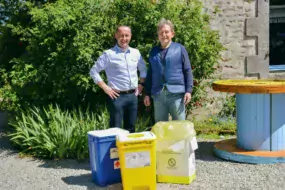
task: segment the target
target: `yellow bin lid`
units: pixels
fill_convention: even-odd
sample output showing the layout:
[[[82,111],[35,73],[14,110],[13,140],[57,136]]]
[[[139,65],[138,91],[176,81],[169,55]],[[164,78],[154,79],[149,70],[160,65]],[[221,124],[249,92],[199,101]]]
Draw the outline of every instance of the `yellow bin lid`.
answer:
[[[117,142],[124,143],[128,142],[132,143],[130,142],[147,141],[154,141],[156,139],[156,135],[152,132],[150,131],[146,131],[148,132],[140,132],[136,133],[124,134],[122,133],[117,135]]]

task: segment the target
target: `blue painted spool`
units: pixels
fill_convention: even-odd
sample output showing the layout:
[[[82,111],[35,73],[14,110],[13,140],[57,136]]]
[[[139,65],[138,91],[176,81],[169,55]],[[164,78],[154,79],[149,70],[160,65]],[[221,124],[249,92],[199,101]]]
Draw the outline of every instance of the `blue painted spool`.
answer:
[[[268,164],[281,163],[285,163],[285,156],[284,151],[255,151],[257,150],[252,151],[248,151],[242,150],[237,148],[236,143],[236,139],[227,139],[229,140],[224,140],[216,143],[214,146],[214,150],[213,150],[215,155],[226,160],[229,160],[239,162],[255,164]]]
[[[261,150],[274,151],[285,150],[285,94],[236,94],[237,118],[237,147],[247,150]]]

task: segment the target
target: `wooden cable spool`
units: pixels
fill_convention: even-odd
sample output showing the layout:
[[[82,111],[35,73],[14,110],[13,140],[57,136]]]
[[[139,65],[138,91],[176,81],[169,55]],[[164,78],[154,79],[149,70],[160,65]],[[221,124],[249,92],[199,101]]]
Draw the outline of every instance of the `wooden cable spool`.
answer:
[[[212,88],[216,91],[226,92],[235,93],[253,94],[254,93],[285,93],[285,80],[250,80],[242,79],[240,80],[219,80],[215,82],[212,84]]]

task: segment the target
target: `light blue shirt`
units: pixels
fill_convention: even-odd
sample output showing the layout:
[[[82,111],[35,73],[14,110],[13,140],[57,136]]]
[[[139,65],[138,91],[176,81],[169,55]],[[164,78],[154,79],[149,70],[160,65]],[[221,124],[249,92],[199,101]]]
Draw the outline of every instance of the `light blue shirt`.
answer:
[[[99,73],[103,70],[105,70],[107,76],[108,82],[108,86],[112,88],[120,91],[124,91],[134,89],[136,89],[138,85],[138,77],[137,72],[139,69],[140,78],[146,78],[146,65],[140,53],[137,49],[129,47],[125,52],[117,45],[112,48],[104,52],[97,60],[93,66],[90,71],[90,75],[96,84],[101,81],[103,81]]]

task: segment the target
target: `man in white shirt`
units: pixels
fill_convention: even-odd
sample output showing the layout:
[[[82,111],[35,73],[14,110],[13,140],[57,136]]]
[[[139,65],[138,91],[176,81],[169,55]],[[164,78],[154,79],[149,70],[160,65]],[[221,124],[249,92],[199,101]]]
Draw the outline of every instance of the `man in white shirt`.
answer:
[[[123,120],[124,122],[124,128],[134,133],[137,116],[138,99],[136,95],[140,94],[143,88],[142,83],[143,85],[146,75],[146,66],[144,61],[140,53],[137,49],[129,47],[129,43],[131,39],[131,31],[130,27],[126,26],[119,26],[116,31],[115,36],[117,43],[113,48],[107,50],[100,56],[91,69],[90,74],[95,83],[99,85],[104,91],[108,96],[107,102],[108,106],[108,110],[110,114],[110,127],[121,127]],[[103,81],[99,74],[103,70],[105,70],[107,76],[108,84]],[[139,70],[140,76],[140,81],[138,81],[137,70]]]

